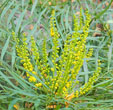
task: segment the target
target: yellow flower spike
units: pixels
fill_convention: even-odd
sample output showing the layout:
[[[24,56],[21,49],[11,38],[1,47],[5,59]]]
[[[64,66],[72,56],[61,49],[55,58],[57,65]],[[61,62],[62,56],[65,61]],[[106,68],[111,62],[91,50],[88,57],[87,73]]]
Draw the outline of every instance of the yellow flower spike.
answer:
[[[58,48],[59,42],[58,41],[59,35],[58,31],[56,27],[55,14],[55,10],[52,11],[52,16],[50,20],[50,24],[51,36],[53,36],[53,39],[52,39],[54,46],[52,47],[53,51],[52,52],[52,62],[54,66],[54,68],[60,69],[59,68],[56,64],[56,60],[59,56],[58,57],[58,52],[59,46]],[[53,74],[53,76],[54,76],[54,75]]]
[[[80,24],[79,29],[81,30],[83,26],[83,21],[82,10],[82,6],[80,9],[80,18],[79,16],[80,20]]]
[[[43,58],[41,59],[42,63],[40,65],[42,66],[41,73],[44,79],[46,80],[45,73],[49,73],[50,69],[49,65],[48,64],[48,55],[46,47],[46,37],[43,42],[42,52],[43,54],[42,53]]]
[[[54,32],[54,28],[51,28],[50,31],[52,37],[53,37],[55,33]]]
[[[52,37],[55,35],[55,10],[52,11],[52,16],[50,22],[50,33]]]

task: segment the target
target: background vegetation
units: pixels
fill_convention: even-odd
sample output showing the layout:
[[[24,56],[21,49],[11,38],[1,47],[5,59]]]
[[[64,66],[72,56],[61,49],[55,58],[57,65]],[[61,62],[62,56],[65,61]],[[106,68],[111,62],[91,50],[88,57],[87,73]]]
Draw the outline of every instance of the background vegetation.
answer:
[[[113,108],[113,49],[113,8],[113,0],[71,0],[29,0],[1,0],[0,3],[0,57],[1,55],[0,62],[0,110],[14,110],[12,109],[21,110],[45,110],[50,108],[45,108],[45,106],[53,102],[60,103],[64,102],[64,99],[56,99],[48,94],[49,95],[44,95],[43,93],[39,95],[37,92],[32,89],[33,85],[23,78],[24,71],[23,67],[19,64],[19,58],[16,54],[15,43],[12,38],[12,30],[20,37],[24,31],[27,35],[27,40],[29,41],[32,34],[37,40],[37,46],[40,47],[42,43],[44,37],[47,37],[48,43],[51,41],[50,34],[50,27],[49,22],[50,24],[51,11],[54,9],[56,12],[56,23],[58,31],[61,35],[61,41],[64,40],[67,33],[72,34],[73,24],[73,15],[79,15],[79,10],[82,5],[83,8],[82,13],[85,18],[84,12],[87,8],[92,18],[92,22],[91,20],[90,25],[89,35],[87,39],[87,49],[92,47],[94,50],[93,55],[90,59],[89,63],[84,62],[83,67],[83,71],[80,72],[79,75],[81,79],[86,81],[93,72],[97,66],[97,60],[100,58],[102,71],[96,83],[94,84],[93,89],[83,96],[72,100],[68,108],[62,107],[53,108],[57,110],[59,109],[62,110],[112,110]]]

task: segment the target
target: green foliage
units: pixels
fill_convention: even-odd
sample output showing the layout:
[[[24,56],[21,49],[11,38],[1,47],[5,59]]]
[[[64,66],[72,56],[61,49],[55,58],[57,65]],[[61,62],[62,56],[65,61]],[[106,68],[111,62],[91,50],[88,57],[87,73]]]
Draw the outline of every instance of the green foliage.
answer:
[[[28,45],[26,42],[27,38],[25,34],[25,32],[22,37],[22,41],[16,36],[14,32],[13,31],[12,35],[16,44],[16,50],[18,55],[21,59],[20,62],[22,62],[24,69],[27,71],[25,75],[29,82],[31,82],[36,86],[35,89],[42,89],[38,91],[40,92],[44,92],[42,93],[47,94],[49,93],[55,97],[60,97],[66,99],[70,101],[73,98],[79,97],[79,96],[84,94],[90,90],[91,90],[92,86],[98,77],[101,69],[102,68],[98,67],[93,76],[88,79],[90,80],[86,82],[82,88],[82,86],[77,77],[82,66],[85,58],[90,58],[92,55],[92,48],[87,54],[86,49],[86,39],[88,35],[88,32],[90,20],[90,16],[86,10],[86,18],[84,22],[83,23],[82,14],[81,10],[80,12],[80,24],[78,24],[78,20],[74,15],[74,31],[72,35],[72,38],[71,36],[67,36],[66,41],[65,39],[63,49],[60,53],[59,48],[59,38],[60,36],[57,29],[56,24],[55,17],[55,13],[53,10],[52,15],[50,22],[50,30],[53,44],[52,48],[52,52],[48,53],[47,52],[46,39],[44,39],[42,49],[42,55],[36,45],[35,41],[33,37],[31,37],[31,54],[28,52],[30,51],[27,46]],[[78,32],[79,30],[83,30],[82,34]],[[31,60],[30,56],[33,56],[32,60]],[[32,62],[33,59],[35,63]],[[51,62],[52,64],[48,63]]]
[[[112,98],[113,89],[112,85],[113,75],[113,55],[112,57],[113,51],[112,52],[113,44],[113,29],[112,10],[113,12],[112,5],[112,1],[102,1],[99,5],[98,0],[94,1],[95,0],[77,0],[72,3],[71,1],[67,2],[61,2],[57,4],[55,2],[50,5],[48,1],[43,0],[41,5],[39,0],[34,0],[36,1],[31,0],[31,2],[22,0],[11,0],[13,1],[7,0],[2,0],[0,3],[0,56],[0,100],[0,109],[2,110],[13,109],[13,107],[23,110],[27,109],[34,110],[32,109],[40,110],[44,110],[46,106],[51,104],[62,105],[55,108],[60,109],[66,109],[64,105],[66,104],[65,102],[67,101],[67,105],[69,105],[67,109],[87,110],[94,109],[105,110],[109,110],[113,109],[112,101],[113,97]],[[54,94],[52,96],[50,92],[43,93],[44,90],[40,89],[36,90],[32,89],[37,87],[33,83],[29,83],[27,75],[25,78],[25,72],[33,76],[40,82],[44,85],[44,87],[49,89],[50,88],[39,79],[36,75],[31,72],[27,71],[23,67],[20,62],[21,59],[16,55],[15,44],[12,40],[11,32],[14,31],[17,36],[21,41],[23,32],[27,33],[27,44],[29,41],[32,34],[36,42],[36,46],[40,54],[40,59],[43,58],[42,54],[44,51],[45,55],[47,50],[47,59],[45,56],[41,63],[48,61],[52,68],[54,66],[51,61],[53,53],[52,54],[53,38],[49,36],[50,28],[49,22],[51,14],[51,10],[56,9],[56,14],[55,18],[57,30],[60,35],[58,39],[59,48],[58,51],[58,55],[60,56],[64,49],[64,43],[69,38],[71,42],[73,39],[67,37],[67,34],[72,35],[74,32],[73,20],[74,21],[73,15],[79,16],[79,6],[83,6],[83,9],[81,10],[83,16],[82,18],[84,22],[85,18],[85,11],[86,7],[92,17],[92,22],[90,22],[90,28],[88,32],[89,34],[87,38],[86,47],[86,53],[91,48],[93,48],[93,56],[90,58],[88,58],[89,62],[85,61],[88,59],[84,59],[83,65],[78,75],[77,79],[81,81],[78,83],[82,85],[88,81],[88,80],[93,74],[95,70],[95,66],[98,67],[98,58],[101,62],[101,66],[102,70],[96,83],[94,83],[93,88],[87,94],[82,96],[78,98],[74,98],[70,101],[66,100],[59,97],[56,98]],[[97,23],[103,24],[103,30],[95,30]],[[37,62],[30,56],[31,61],[33,65],[38,65],[38,59]],[[28,44],[28,53],[31,55],[36,56],[35,53],[31,53],[30,49]],[[102,35],[100,36],[93,37],[93,33],[98,33]],[[82,29],[80,29],[78,33],[82,33]],[[38,67],[35,66],[36,71]],[[59,61],[58,57],[56,61]],[[44,48],[46,45],[46,50]],[[36,60],[38,58],[38,54],[37,56]],[[34,47],[32,44],[32,48]],[[45,65],[46,67],[49,65]]]

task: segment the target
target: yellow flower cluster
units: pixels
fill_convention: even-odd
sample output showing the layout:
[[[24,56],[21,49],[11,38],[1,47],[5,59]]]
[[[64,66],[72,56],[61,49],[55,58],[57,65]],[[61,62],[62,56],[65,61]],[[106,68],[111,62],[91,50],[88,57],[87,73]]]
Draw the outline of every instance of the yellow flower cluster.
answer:
[[[55,31],[55,22],[54,24],[55,18],[55,11],[53,9],[52,14],[52,16],[50,21],[50,25],[51,29],[50,27],[50,33],[52,37],[55,35],[54,31],[55,33],[54,29]]]
[[[15,34],[16,33],[12,32],[12,35],[16,43],[16,50],[18,54],[18,55],[21,59],[21,61],[23,64],[24,69],[29,72],[26,72],[26,76],[28,77],[29,82],[32,82],[37,85],[37,81],[35,77],[34,76],[30,74],[30,72],[35,75],[37,75],[37,74],[34,70],[34,68],[31,62],[29,57],[29,53],[26,41],[27,40],[26,37],[25,33],[23,34],[22,43],[22,45],[19,39]],[[37,62],[38,64],[38,60],[37,58],[39,58],[39,54],[35,52],[38,50],[35,48],[35,45],[33,37],[31,37],[32,47],[31,45],[33,53],[33,54],[35,57],[35,59],[37,60],[36,64]]]
[[[83,23],[82,11],[82,7],[80,10],[80,22],[78,22],[78,20],[75,15],[74,18],[74,31],[72,35],[73,36],[68,35],[66,40],[64,46],[60,60],[59,59],[58,64],[55,59],[60,56],[54,56],[59,54],[58,53],[57,48],[54,52],[54,47],[53,50],[54,54],[53,63],[54,67],[51,68],[52,73],[53,72],[53,81],[51,87],[55,91],[57,91],[57,94],[61,94],[65,97],[70,94],[71,94],[73,90],[79,83],[80,82],[76,79],[81,67],[82,67],[84,59],[85,58],[90,58],[92,55],[93,51],[92,47],[87,54],[86,49],[86,39],[88,35],[89,24],[91,20],[90,18],[91,18],[87,10],[86,13],[86,18],[84,22]],[[76,90],[72,97],[78,97],[83,94],[82,93],[82,92],[84,93],[88,92],[91,88],[93,84],[97,78],[99,74],[100,70],[100,66],[95,73],[94,72],[93,77],[89,78],[89,82],[86,84],[85,84],[84,88],[80,88],[80,90]],[[50,29],[51,35],[53,39],[54,46],[56,45],[58,48],[58,39],[59,37],[58,32],[56,28],[55,21],[55,17],[54,19],[55,14],[53,10],[52,15],[52,17],[50,23]],[[81,34],[77,31],[81,30],[83,31]],[[55,43],[54,41],[55,38]],[[56,76],[54,76],[55,75],[56,73]]]
[[[90,77],[88,82],[86,83],[85,84],[83,88],[80,88],[80,95],[82,95],[89,91],[90,90],[91,90],[93,84],[96,80],[98,78],[100,71],[101,73],[101,68],[99,66],[95,72],[92,77]],[[98,65],[100,66],[100,61],[98,61]]]
[[[36,64],[39,65],[40,65],[39,60],[39,55],[37,47],[33,36],[31,36],[31,51],[34,56],[35,61],[36,59]]]
[[[88,58],[92,57],[93,49],[89,49],[89,52],[86,52],[86,39],[88,35],[89,24],[91,20],[91,18],[87,10],[85,14],[86,18],[83,22],[82,11],[82,7],[80,10],[80,21],[78,21],[78,17],[74,16],[74,31],[72,35],[68,35],[66,39],[62,48],[62,53],[61,51],[59,55],[59,40],[60,36],[57,29],[55,17],[55,11],[52,11],[52,15],[50,21],[50,35],[53,43],[52,50],[48,56],[47,50],[46,39],[45,38],[42,47],[42,52],[41,54],[37,47],[33,36],[31,36],[31,52],[33,56],[35,63],[35,64],[31,62],[31,59],[29,50],[27,46],[25,33],[23,36],[22,41],[22,42],[17,38],[14,32],[12,34],[16,43],[16,49],[19,57],[20,57],[24,67],[28,72],[26,72],[29,82],[33,82],[33,84],[37,87],[43,88],[46,89],[41,82],[36,79],[37,76],[43,83],[49,87],[54,94],[70,100],[75,97],[79,97],[79,96],[84,94],[89,91],[92,87],[93,84],[96,80],[97,79],[101,69],[99,66],[93,75],[89,80],[83,87],[79,87],[79,82],[77,78],[77,76],[83,64],[84,58]],[[34,66],[38,68],[36,72]],[[79,30],[83,31],[81,32],[83,33],[79,33]],[[35,75],[33,75],[29,74],[31,73]]]

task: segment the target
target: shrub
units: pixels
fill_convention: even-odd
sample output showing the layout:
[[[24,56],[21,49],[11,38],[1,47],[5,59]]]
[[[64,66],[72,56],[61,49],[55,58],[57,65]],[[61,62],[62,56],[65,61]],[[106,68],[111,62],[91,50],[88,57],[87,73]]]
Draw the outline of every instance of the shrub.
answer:
[[[41,91],[45,94],[50,94],[54,96],[55,97],[57,96],[65,99],[70,100],[73,98],[76,98],[84,94],[90,90],[91,90],[92,86],[98,77],[99,74],[101,69],[99,66],[92,76],[90,77],[88,82],[83,85],[80,83],[77,77],[82,66],[84,61],[84,58],[88,58],[92,56],[93,49],[90,49],[88,53],[86,50],[86,39],[88,35],[89,24],[91,20],[91,16],[89,15],[88,11],[85,12],[86,18],[84,21],[80,10],[80,22],[78,22],[78,20],[76,16],[74,16],[74,31],[72,35],[67,35],[66,40],[65,39],[63,48],[60,53],[59,41],[60,35],[61,34],[59,34],[56,26],[55,15],[55,11],[52,11],[52,16],[50,20],[50,33],[52,40],[53,44],[52,48],[52,52],[48,53],[47,48],[46,37],[43,42],[42,50],[40,51],[36,44],[35,40],[33,36],[31,36],[31,49],[28,48],[28,43],[26,43],[27,38],[26,37],[25,33],[23,34],[22,39],[22,40],[18,38],[14,32],[12,34],[14,39],[16,43],[16,50],[18,55],[21,59],[20,61],[23,65],[23,66],[26,71],[26,76],[29,82],[33,83],[35,85],[35,89],[39,89],[39,91]],[[79,33],[79,30],[82,30],[82,33]]]

